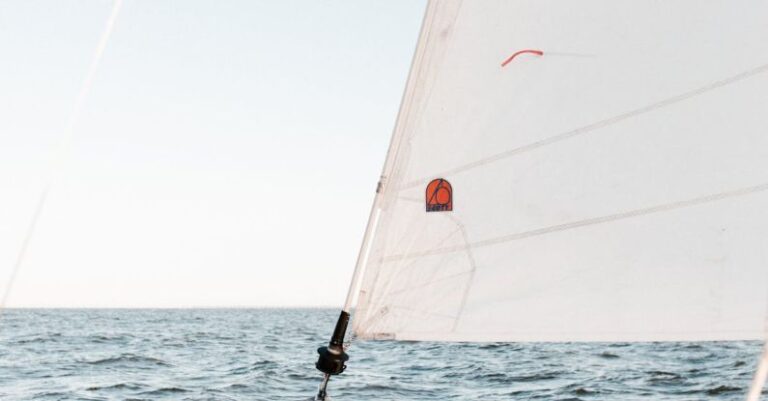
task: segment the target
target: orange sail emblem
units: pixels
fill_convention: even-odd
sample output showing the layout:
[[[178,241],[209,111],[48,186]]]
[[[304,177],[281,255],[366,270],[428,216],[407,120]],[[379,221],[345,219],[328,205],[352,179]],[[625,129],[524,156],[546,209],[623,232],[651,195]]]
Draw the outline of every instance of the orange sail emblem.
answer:
[[[426,212],[445,211],[452,211],[453,205],[453,199],[452,186],[447,180],[440,178],[431,181],[427,186],[425,194],[426,200]]]

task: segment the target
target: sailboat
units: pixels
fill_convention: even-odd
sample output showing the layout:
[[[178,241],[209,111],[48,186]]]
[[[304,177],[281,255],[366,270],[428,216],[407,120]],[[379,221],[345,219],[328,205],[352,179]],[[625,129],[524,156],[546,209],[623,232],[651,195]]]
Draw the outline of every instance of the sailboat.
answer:
[[[315,400],[325,400],[329,378],[345,371],[348,358],[344,342],[348,327],[359,340],[510,342],[583,342],[764,340],[768,293],[768,168],[768,22],[768,2],[760,0],[666,1],[433,0],[428,3],[406,87],[349,290],[330,343],[319,349],[318,369],[325,375]],[[764,355],[748,397],[758,399],[768,368]]]

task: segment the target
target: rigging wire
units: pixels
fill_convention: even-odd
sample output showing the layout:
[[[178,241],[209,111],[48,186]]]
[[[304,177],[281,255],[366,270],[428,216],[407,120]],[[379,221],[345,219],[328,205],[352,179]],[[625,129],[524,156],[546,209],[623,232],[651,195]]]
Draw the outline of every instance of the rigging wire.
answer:
[[[44,184],[39,196],[31,218],[26,228],[22,242],[4,289],[0,302],[0,314],[4,310],[19,272],[24,263],[41,216],[45,208],[46,202],[53,186],[56,167],[63,162],[66,153],[72,141],[74,128],[78,121],[87,97],[93,84],[99,65],[112,33],[123,2],[123,0],[114,0],[112,7],[99,41],[92,57],[80,89],[58,143],[49,162],[49,166]]]

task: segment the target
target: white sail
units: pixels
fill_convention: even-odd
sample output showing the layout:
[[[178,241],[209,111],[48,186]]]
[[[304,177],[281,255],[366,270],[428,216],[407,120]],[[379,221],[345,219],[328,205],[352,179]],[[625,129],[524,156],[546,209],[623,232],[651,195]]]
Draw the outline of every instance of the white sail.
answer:
[[[353,326],[357,337],[414,340],[494,341],[637,341],[757,339],[763,337],[768,283],[768,0],[658,1],[442,0],[430,2],[373,213],[378,218],[358,268],[360,281]]]

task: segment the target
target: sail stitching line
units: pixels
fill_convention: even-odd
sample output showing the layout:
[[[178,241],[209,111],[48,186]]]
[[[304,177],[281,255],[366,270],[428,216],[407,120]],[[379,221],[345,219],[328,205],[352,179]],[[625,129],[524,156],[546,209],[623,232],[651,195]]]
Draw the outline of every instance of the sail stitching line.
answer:
[[[378,282],[381,278],[381,269],[377,269],[373,281],[372,289],[368,296],[370,304],[375,299],[374,295],[379,293],[372,291],[380,286],[382,291],[386,295],[392,283],[391,278],[387,279],[385,276],[386,281]],[[417,235],[405,236],[400,236],[395,244],[395,249],[405,248],[407,253],[413,248],[416,238],[420,237],[427,228],[426,225],[422,225]],[[408,262],[403,265],[394,266],[393,270],[398,274],[405,268],[414,263],[415,262]],[[446,236],[446,240],[456,233],[452,231]],[[380,264],[382,258],[380,257],[375,261]],[[445,242],[442,241],[437,243],[441,245]],[[405,246],[406,240],[407,240],[409,245]]]
[[[461,334],[461,340],[452,340],[455,341],[494,342],[510,342],[502,338],[512,335],[522,335],[526,336],[542,334],[542,332],[534,332],[522,330],[505,330],[492,333],[490,338],[481,336],[482,339],[468,340],[465,332]],[[706,335],[716,333],[734,334],[749,337],[753,332],[745,330],[730,330],[720,329],[715,331],[709,330],[655,330],[656,333],[665,335],[688,334],[702,334]],[[594,330],[589,334],[606,335],[624,334],[633,335],[642,335],[647,333],[643,331]],[[547,341],[549,340],[522,340],[516,341],[525,343],[536,342],[613,342],[609,340],[598,340]],[[556,330],[546,331],[546,335],[550,335],[575,334],[571,331]],[[408,341],[409,335],[418,334],[419,332],[410,331],[412,332],[399,331],[399,337]],[[450,339],[444,339],[444,341],[453,341]],[[713,340],[703,340],[707,342]],[[585,333],[576,333],[580,335]],[[438,315],[435,317],[442,317]],[[631,340],[629,342],[636,342]]]
[[[455,316],[434,312],[430,312],[417,309],[409,306],[397,305],[389,305],[389,308],[401,309],[407,312],[418,315],[424,315],[447,319],[455,319]]]
[[[439,278],[433,280],[425,283],[420,283],[419,285],[407,287],[394,291],[387,293],[388,297],[389,296],[400,294],[422,289],[430,286],[452,280],[469,274],[473,271],[471,270],[464,271]]]
[[[454,320],[451,331],[455,332],[460,319],[463,314],[470,289],[472,288],[472,284],[474,279],[474,275],[477,269],[476,263],[464,224],[451,214],[447,214],[448,218],[454,222],[459,227],[462,237],[462,239],[466,247],[466,255],[470,264],[470,269],[468,272],[469,276],[466,283],[458,310],[457,315]]]
[[[467,238],[465,228],[459,221],[449,214],[443,214],[456,225],[456,229],[438,242],[437,246],[444,244],[458,232],[462,235],[462,240],[466,246],[469,244]],[[439,282],[448,281],[447,279],[457,277],[468,274],[472,275],[476,269],[476,266],[470,249],[465,250],[470,261],[471,270],[458,273],[438,280]],[[404,270],[408,271],[412,275],[417,269],[409,268],[418,262],[416,261],[411,261],[397,267],[397,273],[389,276],[394,277],[399,276],[400,272]],[[466,299],[466,295],[470,287],[469,283],[465,288],[463,301],[458,313],[450,318],[454,320],[453,329],[454,331],[463,310]],[[392,281],[390,280],[386,285],[385,292],[386,296],[390,297],[394,295],[411,292],[402,290],[392,291],[388,291],[391,287]],[[436,282],[435,277],[440,271],[433,271],[426,283],[418,286],[415,288],[424,288]],[[414,236],[408,248],[412,248],[418,236]],[[449,317],[449,315],[441,315],[440,317]],[[415,312],[419,311],[415,309],[410,309]]]
[[[439,283],[452,280],[461,276],[470,275],[467,286],[465,288],[459,312],[455,317],[456,321],[461,316],[469,289],[471,286],[472,277],[476,269],[476,263],[470,248],[467,248],[466,252],[470,265],[470,269],[443,277],[435,278],[440,271],[435,271],[429,276],[428,280],[417,285],[393,291],[386,292],[387,296],[397,295],[403,293],[407,293],[416,290],[425,288],[433,285]],[[468,237],[464,225],[454,217],[449,214],[443,214],[457,226],[456,230],[452,231],[450,235],[446,237],[438,243],[438,246],[444,243],[456,233],[459,232],[465,245],[469,245]],[[413,261],[398,268],[398,272],[403,269],[407,269],[407,271],[414,271],[409,268],[417,262]],[[457,322],[454,325],[454,329]]]
[[[423,100],[418,104],[420,110],[412,110],[412,113],[416,115],[414,118],[413,125],[416,125],[423,115],[423,113],[417,112],[424,108],[430,101],[432,97],[434,87],[433,83],[438,81],[443,71],[442,69],[438,69],[428,82],[424,84],[425,89],[425,93],[422,97]],[[463,0],[460,0],[453,15],[453,18],[450,23],[445,25],[454,29],[455,26],[464,3]],[[418,136],[419,132],[418,131],[405,137],[408,144],[412,143],[413,139]],[[439,55],[440,61],[451,48],[445,47]],[[407,166],[408,160],[402,162],[403,165],[402,170]],[[431,58],[438,58],[434,54],[430,54]],[[453,43],[450,41],[449,45]],[[432,61],[430,58],[430,64]],[[427,65],[426,61],[424,65]]]
[[[382,268],[376,268],[372,281],[371,290],[368,295],[367,308],[368,311],[377,311],[372,315],[368,316],[360,327],[366,327],[366,325],[375,323],[378,317],[384,316],[380,313],[381,308],[376,301],[376,297],[381,291],[386,296],[392,284],[391,278],[386,277],[382,277]],[[401,244],[404,244],[407,238],[411,241],[406,249],[411,250],[416,237],[420,236],[426,229],[426,225],[422,225],[419,234],[410,238],[406,236],[401,236],[397,241],[396,248],[400,248]],[[402,268],[415,263],[416,262],[404,262],[405,266],[399,265],[392,268],[398,275]],[[381,256],[375,260],[377,264],[381,265]],[[451,231],[446,238],[449,238],[455,233]],[[375,291],[378,287],[380,291]],[[442,244],[443,242],[438,243]]]
[[[469,170],[513,156],[537,149],[606,127],[640,115],[666,107],[754,76],[768,72],[768,63],[722,80],[717,81],[703,87],[671,97],[661,101],[584,126],[534,142],[511,149],[443,172],[414,180],[396,188],[395,192],[421,185],[425,181],[430,179],[429,177],[439,176],[443,177]]]
[[[483,247],[547,234],[562,231],[621,220],[651,214],[694,206],[731,198],[743,196],[768,190],[768,182],[760,185],[707,195],[691,199],[664,204],[598,217],[526,231],[475,242],[465,246],[456,246],[433,249],[433,250],[407,254],[393,255],[382,258],[382,262],[389,262],[463,250],[468,247],[472,248]]]
[[[367,308],[369,312],[375,310],[376,312],[366,318],[363,324],[360,325],[361,331],[369,331],[368,328],[375,323],[378,319],[384,315],[380,313],[382,309],[373,296],[375,293],[372,291],[369,295]],[[390,275],[388,280],[380,284],[383,296],[390,296],[391,294],[390,289],[392,285],[392,281],[391,277],[397,276],[400,272],[416,263],[418,261],[410,261],[394,267],[395,272]],[[372,290],[376,288],[380,285],[377,285],[381,277],[380,273],[382,269],[378,268],[376,271],[376,275],[373,280]],[[437,243],[438,246],[442,245],[458,231],[458,229],[451,232]],[[415,240],[419,235],[412,237],[407,249],[412,249]],[[422,225],[421,232],[426,231],[426,225]],[[380,264],[382,263],[382,258],[379,258],[377,262]],[[408,271],[413,271],[413,269],[408,269]],[[399,239],[402,241],[405,237]],[[396,293],[400,291],[395,291]]]
[[[383,293],[387,296],[391,295],[390,290],[393,283],[392,277],[398,277],[403,271],[407,271],[412,275],[416,269],[409,268],[414,265],[417,261],[411,261],[409,262],[405,262],[394,268],[394,272],[388,276],[388,280],[383,287]],[[410,252],[417,240],[426,229],[427,225],[424,225],[421,230],[419,235],[415,235],[411,237],[410,242],[406,249]],[[457,228],[437,242],[438,247],[444,244],[456,234],[461,229]]]
[[[423,199],[419,198],[418,199],[413,197],[403,196],[397,196],[397,199],[400,200],[408,202],[419,203],[420,205],[423,201],[424,203]]]

